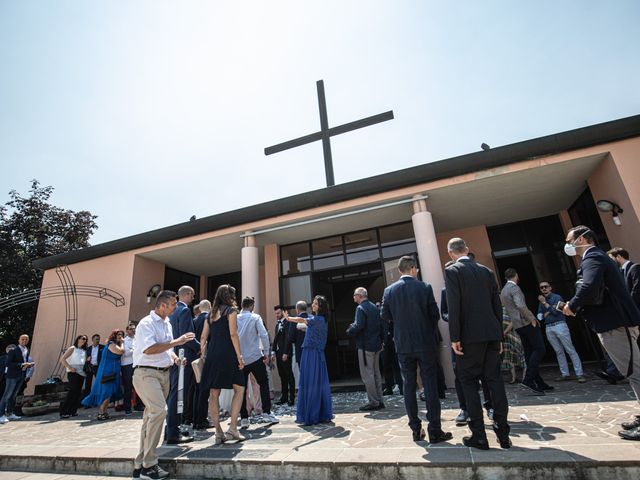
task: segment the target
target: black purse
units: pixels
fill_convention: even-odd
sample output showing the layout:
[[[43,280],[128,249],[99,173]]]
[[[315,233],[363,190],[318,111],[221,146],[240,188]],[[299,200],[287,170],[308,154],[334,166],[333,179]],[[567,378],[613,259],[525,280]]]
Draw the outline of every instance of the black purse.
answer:
[[[109,375],[103,375],[101,379],[100,378],[100,383],[103,384],[109,383],[113,381],[115,381],[117,374],[115,373],[113,373]]]
[[[87,375],[92,375],[93,373],[92,365],[90,363],[86,362],[85,363],[83,366],[83,372]]]

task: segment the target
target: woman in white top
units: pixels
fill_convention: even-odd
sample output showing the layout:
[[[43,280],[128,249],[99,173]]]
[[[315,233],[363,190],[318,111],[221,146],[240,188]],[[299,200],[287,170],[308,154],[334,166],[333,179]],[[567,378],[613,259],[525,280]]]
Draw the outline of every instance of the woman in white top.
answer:
[[[88,339],[87,335],[79,335],[75,340],[73,346],[69,347],[61,357],[60,362],[66,369],[69,386],[69,390],[65,401],[61,404],[60,411],[60,417],[64,419],[73,416],[77,416],[77,410],[80,404],[82,388],[86,374],[84,370],[87,359],[87,352],[86,350]]]

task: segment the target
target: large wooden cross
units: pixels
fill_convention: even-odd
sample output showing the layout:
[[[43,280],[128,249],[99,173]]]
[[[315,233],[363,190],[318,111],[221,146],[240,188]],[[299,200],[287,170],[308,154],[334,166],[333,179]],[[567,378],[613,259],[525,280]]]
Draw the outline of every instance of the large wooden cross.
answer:
[[[269,155],[320,140],[322,140],[324,156],[325,168],[327,187],[335,185],[330,142],[330,137],[393,119],[393,111],[389,111],[335,127],[329,128],[325,97],[323,79],[317,82],[317,88],[320,117],[321,131],[265,148],[265,155]]]

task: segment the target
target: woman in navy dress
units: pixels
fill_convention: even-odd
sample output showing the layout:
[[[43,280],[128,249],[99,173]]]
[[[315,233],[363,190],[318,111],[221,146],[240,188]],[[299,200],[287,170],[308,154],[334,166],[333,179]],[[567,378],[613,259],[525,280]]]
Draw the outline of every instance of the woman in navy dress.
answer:
[[[313,314],[307,318],[297,317],[289,317],[285,310],[285,318],[289,321],[299,323],[305,323],[307,327],[303,344],[301,357],[296,422],[308,425],[331,421],[333,417],[331,397],[328,374],[324,350],[326,345],[328,330],[327,320],[328,310],[328,304],[325,297],[318,295],[314,299],[311,307]]]
[[[238,441],[245,440],[238,430],[238,418],[244,395],[245,383],[243,371],[244,361],[241,353],[237,327],[237,308],[235,298],[235,288],[229,285],[221,285],[217,289],[209,317],[205,322],[200,340],[202,355],[205,359],[200,387],[204,391],[211,390],[212,412],[213,422],[216,428],[215,443],[217,444],[234,439]],[[219,407],[219,400],[221,389],[233,389],[233,397],[230,416],[230,426],[228,432],[223,432],[220,422]]]
[[[83,405],[88,407],[99,406],[98,420],[106,420],[110,418],[107,412],[108,406],[110,402],[114,402],[123,398],[120,373],[121,367],[121,357],[124,352],[124,331],[116,328],[112,332],[105,347],[98,370],[89,395],[82,400]]]

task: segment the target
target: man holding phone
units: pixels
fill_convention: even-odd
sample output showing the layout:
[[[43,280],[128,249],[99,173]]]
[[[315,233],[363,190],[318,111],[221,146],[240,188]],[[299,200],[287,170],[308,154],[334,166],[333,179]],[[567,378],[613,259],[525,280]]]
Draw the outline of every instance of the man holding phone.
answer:
[[[565,303],[560,295],[553,293],[550,283],[546,281],[541,281],[539,287],[541,294],[537,297],[540,303],[538,309],[538,319],[546,325],[546,335],[548,340],[555,352],[561,373],[559,380],[563,381],[571,379],[565,351],[570,356],[574,369],[577,380],[580,384],[586,382],[584,375],[580,358],[573,345],[569,329],[565,317],[562,312]]]

